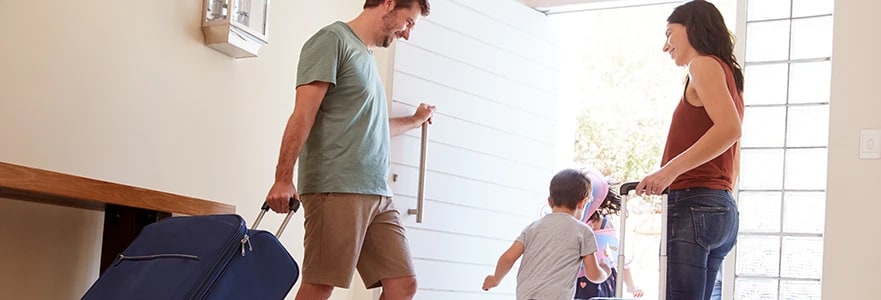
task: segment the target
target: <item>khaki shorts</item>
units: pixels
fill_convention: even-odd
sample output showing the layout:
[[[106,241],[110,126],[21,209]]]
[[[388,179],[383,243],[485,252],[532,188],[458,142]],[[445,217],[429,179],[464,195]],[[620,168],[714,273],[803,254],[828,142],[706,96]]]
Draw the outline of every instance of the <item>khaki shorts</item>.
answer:
[[[331,193],[301,195],[305,218],[305,230],[304,243],[305,249],[302,272],[303,282],[345,288],[349,288],[356,267],[359,272],[366,287],[373,288],[382,286],[381,280],[415,275],[414,269],[404,228],[401,223],[399,213],[394,207],[391,198],[374,195]]]

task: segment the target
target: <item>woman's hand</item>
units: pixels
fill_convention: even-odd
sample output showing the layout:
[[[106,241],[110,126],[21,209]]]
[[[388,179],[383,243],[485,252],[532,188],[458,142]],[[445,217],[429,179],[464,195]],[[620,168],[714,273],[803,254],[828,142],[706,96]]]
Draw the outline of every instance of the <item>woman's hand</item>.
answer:
[[[661,168],[642,179],[636,187],[636,193],[639,195],[649,194],[647,195],[659,195],[663,193],[665,189],[667,189],[680,174],[676,174],[670,171],[665,168]]]

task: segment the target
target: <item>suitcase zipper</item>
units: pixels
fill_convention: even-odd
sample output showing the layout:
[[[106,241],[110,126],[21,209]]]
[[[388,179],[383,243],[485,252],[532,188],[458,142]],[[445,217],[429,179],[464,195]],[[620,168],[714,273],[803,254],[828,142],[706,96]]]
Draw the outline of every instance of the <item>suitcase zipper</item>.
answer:
[[[113,265],[114,267],[122,262],[122,261],[127,260],[137,261],[138,260],[148,260],[164,258],[175,258],[195,260],[199,260],[199,256],[184,254],[157,254],[151,255],[131,256],[127,256],[123,254],[119,254],[117,259]]]
[[[251,243],[247,234],[246,233],[241,241],[241,255],[244,257],[246,253],[245,248],[246,243],[248,246],[248,250],[253,252],[253,248]]]
[[[210,266],[207,271],[208,276],[203,278],[195,288],[192,296],[186,299],[203,299],[210,291],[210,289],[220,277],[235,256],[239,245],[236,245],[235,240],[235,235],[229,241],[225,250]],[[247,229],[244,223],[244,220],[239,220],[241,221],[239,234],[247,235]],[[216,274],[212,276],[211,274]]]
[[[119,254],[119,261],[126,260],[145,260],[161,258],[182,258],[195,260],[199,260],[198,256],[185,254],[157,254],[151,255],[131,256],[127,256],[123,254]]]

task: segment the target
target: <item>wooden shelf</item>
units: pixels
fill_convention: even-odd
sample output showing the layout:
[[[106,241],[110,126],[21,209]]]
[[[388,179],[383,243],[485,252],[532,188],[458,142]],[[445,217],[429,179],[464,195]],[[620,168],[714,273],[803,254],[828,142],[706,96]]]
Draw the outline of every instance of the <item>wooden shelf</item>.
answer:
[[[0,162],[0,197],[18,200],[31,201],[73,207],[98,210],[104,210],[107,204],[111,204],[163,212],[187,215],[226,214],[235,213],[235,207],[227,204],[136,187],[44,170]]]
[[[235,214],[235,207],[227,204],[98,180],[12,164],[0,162],[0,198],[43,203],[71,207],[105,211],[100,268],[103,272],[116,258],[138,235],[143,228],[150,224],[169,217],[173,214],[192,215]]]

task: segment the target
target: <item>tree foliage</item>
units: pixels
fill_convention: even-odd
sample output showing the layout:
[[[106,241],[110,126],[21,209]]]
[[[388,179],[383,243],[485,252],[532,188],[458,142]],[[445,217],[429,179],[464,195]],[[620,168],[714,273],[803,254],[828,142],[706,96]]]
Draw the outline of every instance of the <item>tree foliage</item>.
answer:
[[[665,40],[663,35],[665,22],[661,18],[657,26],[645,27],[645,23],[635,24],[632,19],[622,18],[614,11],[583,15],[577,18],[559,20],[558,25],[570,28],[572,34],[563,39],[562,46],[570,52],[563,55],[576,58],[563,65],[563,73],[569,85],[564,87],[564,96],[571,97],[579,107],[576,124],[574,164],[594,166],[611,179],[617,181],[638,180],[658,168],[672,111],[682,91],[684,74],[682,69],[675,66],[661,48]],[[629,32],[629,38],[620,38],[620,32]],[[645,10],[646,18],[657,13]]]

